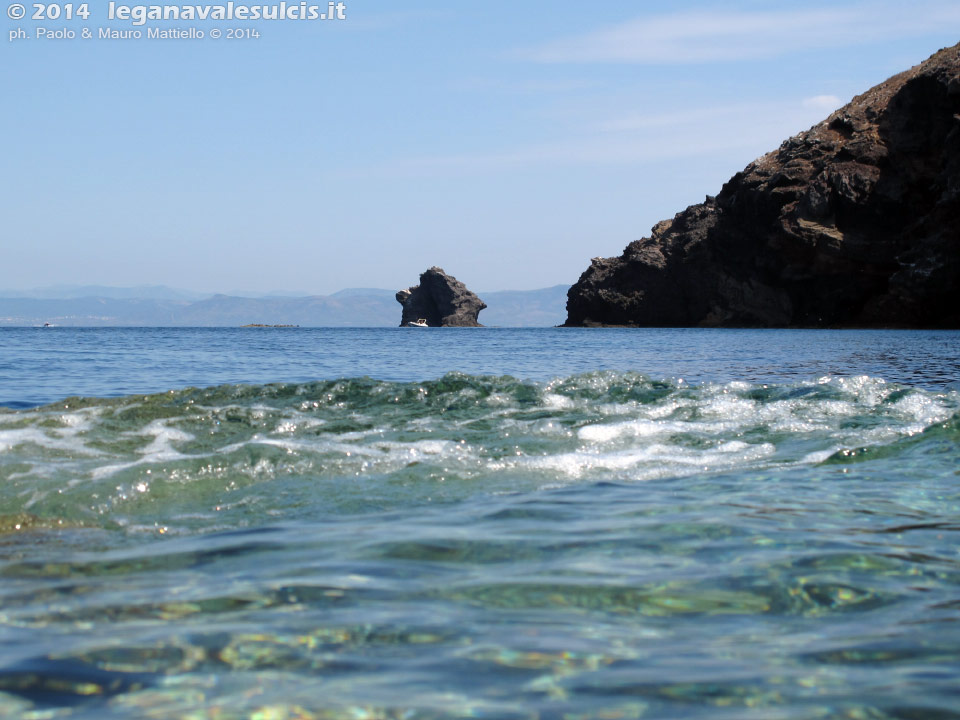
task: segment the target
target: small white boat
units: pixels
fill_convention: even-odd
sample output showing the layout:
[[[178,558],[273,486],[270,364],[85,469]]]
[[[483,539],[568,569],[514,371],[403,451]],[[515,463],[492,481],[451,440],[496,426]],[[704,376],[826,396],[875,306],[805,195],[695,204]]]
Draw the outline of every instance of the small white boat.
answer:
[[[415,321],[410,321],[412,322],[407,323],[407,327],[429,327],[425,318],[420,318]]]

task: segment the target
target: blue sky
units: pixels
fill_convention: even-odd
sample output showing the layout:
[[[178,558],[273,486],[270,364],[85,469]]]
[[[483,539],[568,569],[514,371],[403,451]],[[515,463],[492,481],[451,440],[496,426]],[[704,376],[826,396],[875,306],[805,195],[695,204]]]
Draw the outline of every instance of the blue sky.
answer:
[[[574,282],[593,256],[619,254],[628,241],[648,234],[651,225],[718,191],[724,180],[787,137],[811,126],[852,96],[960,40],[960,3],[946,2],[733,2],[715,3],[537,0],[347,0],[344,22],[154,22],[145,27],[257,28],[260,39],[187,41],[23,40],[5,43],[2,56],[3,156],[0,290],[58,284],[167,285],[203,291],[298,291],[324,294],[348,287],[405,288],[429,265],[440,265],[476,290],[527,289]],[[82,28],[78,21],[13,21],[4,16],[5,29]],[[87,26],[130,29],[130,23],[106,20],[106,2],[93,1]]]

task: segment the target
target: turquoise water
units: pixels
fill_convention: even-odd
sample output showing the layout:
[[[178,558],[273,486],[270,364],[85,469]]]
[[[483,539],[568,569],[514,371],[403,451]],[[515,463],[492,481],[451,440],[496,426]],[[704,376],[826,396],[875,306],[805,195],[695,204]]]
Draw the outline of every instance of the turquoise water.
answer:
[[[960,333],[782,331],[354,330],[21,330],[0,330],[0,569],[0,717],[383,718],[960,718]]]

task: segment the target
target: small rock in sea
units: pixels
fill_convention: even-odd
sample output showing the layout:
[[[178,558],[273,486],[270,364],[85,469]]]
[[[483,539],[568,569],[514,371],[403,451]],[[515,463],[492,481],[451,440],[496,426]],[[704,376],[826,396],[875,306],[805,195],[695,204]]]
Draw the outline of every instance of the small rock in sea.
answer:
[[[396,299],[403,306],[401,327],[416,325],[423,319],[428,327],[481,327],[478,321],[478,315],[487,305],[474,293],[467,289],[465,285],[454,277],[446,274],[440,267],[431,267],[420,275],[420,284],[397,292]]]

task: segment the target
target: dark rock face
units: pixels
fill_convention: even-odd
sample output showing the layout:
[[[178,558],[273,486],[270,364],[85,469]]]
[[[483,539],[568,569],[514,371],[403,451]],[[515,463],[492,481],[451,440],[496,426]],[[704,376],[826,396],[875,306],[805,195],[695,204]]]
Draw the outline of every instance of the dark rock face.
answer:
[[[396,299],[403,307],[401,327],[424,318],[430,327],[481,327],[477,319],[480,311],[487,307],[476,294],[467,289],[463,283],[448,275],[440,267],[432,267],[420,275],[420,285],[397,292]]]
[[[876,86],[807,131],[784,142],[779,149],[760,158],[729,180],[715,198],[711,197],[654,226],[650,237],[630,243],[619,258],[595,259],[568,293],[567,326],[613,325],[664,326],[960,327],[960,45],[938,52],[927,61]]]

